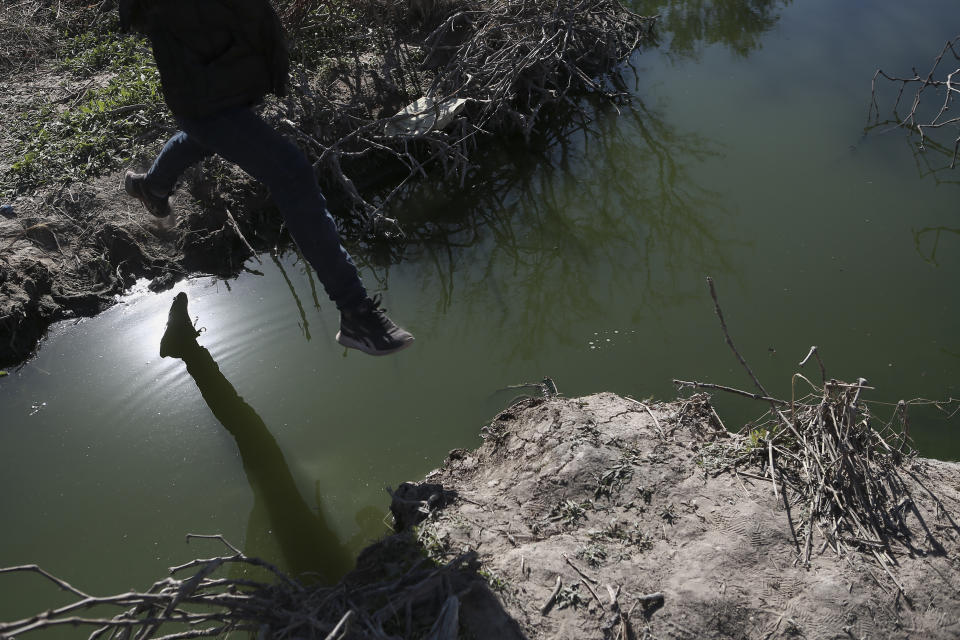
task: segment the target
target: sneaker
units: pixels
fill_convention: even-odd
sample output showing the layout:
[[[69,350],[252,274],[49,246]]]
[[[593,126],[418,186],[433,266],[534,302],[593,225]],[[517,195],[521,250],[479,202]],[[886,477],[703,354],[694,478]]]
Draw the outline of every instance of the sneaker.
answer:
[[[386,355],[404,349],[414,342],[414,336],[391,321],[380,306],[380,298],[378,294],[373,299],[367,298],[355,307],[341,311],[340,331],[336,335],[337,342],[346,347],[356,349],[372,355]]]
[[[124,190],[130,196],[139,200],[150,214],[158,218],[166,218],[171,212],[169,204],[169,196],[161,197],[154,195],[147,187],[145,182],[146,174],[138,173],[129,170],[125,173],[124,180]]]

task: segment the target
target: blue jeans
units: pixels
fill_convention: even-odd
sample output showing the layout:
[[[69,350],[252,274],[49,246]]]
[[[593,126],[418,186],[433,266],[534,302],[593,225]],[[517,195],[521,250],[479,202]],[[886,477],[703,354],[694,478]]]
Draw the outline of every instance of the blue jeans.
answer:
[[[285,220],[287,228],[307,261],[313,266],[329,297],[339,309],[352,307],[367,296],[351,257],[341,244],[335,223],[328,211],[311,165],[301,150],[282,136],[247,107],[229,109],[201,119],[177,118],[181,130],[167,142],[146,176],[146,186],[157,194],[172,193],[179,177],[189,166],[212,154],[216,154],[233,163],[269,188],[272,198]]]

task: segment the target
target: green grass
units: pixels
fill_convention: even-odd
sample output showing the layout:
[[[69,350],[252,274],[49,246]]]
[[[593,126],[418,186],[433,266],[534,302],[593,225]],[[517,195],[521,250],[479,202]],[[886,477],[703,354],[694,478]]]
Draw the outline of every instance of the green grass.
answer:
[[[499,592],[504,592],[508,586],[508,582],[506,581],[487,567],[483,567],[478,570],[478,574],[485,580],[492,590]]]
[[[445,537],[440,537],[431,529],[422,525],[418,525],[413,528],[417,540],[426,557],[431,560],[439,564],[445,562],[447,554],[449,550],[449,545]]]
[[[557,608],[561,610],[569,607],[576,608],[587,604],[587,601],[580,595],[579,590],[580,582],[575,582],[569,585],[565,585],[558,594],[555,601]]]
[[[105,70],[121,73],[132,67],[140,67],[152,60],[148,42],[136,36],[122,34],[116,31],[102,33],[88,32],[69,38],[60,49],[59,66],[63,69],[71,71],[75,76],[83,78]]]
[[[61,185],[92,178],[122,167],[136,154],[155,142],[162,133],[169,116],[163,102],[158,74],[148,44],[143,39],[114,32],[98,33],[90,32],[66,39],[56,66],[78,82],[94,83],[100,75],[109,78],[106,85],[81,90],[79,94],[58,104],[46,104],[21,114],[14,130],[17,137],[16,159],[7,173],[0,178],[0,185],[5,194],[28,192],[43,187]]]

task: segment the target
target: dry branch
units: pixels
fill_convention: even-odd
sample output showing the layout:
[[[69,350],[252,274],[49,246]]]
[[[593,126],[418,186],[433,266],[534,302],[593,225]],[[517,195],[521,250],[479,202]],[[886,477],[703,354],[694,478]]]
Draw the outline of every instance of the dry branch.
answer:
[[[749,398],[781,405],[785,405],[790,404],[785,401],[769,396],[757,394],[727,386],[713,383],[708,383],[696,381],[686,381],[677,379],[673,379],[673,383],[681,390],[685,388],[689,388],[700,389],[698,388],[719,390]]]
[[[729,333],[718,299],[714,283],[712,277],[706,277],[711,296],[714,302],[714,306],[715,312],[718,318],[727,343],[756,386],[760,391],[763,397],[769,399],[770,395],[766,390],[735,346]],[[771,401],[771,405],[775,404]]]

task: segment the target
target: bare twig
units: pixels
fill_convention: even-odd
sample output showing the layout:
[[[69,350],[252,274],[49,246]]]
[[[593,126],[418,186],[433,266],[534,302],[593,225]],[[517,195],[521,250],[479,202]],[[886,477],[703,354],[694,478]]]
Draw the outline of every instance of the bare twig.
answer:
[[[582,571],[571,561],[569,557],[563,554],[564,559],[570,567],[571,566],[584,580],[584,584],[588,590],[600,606],[603,607],[603,603],[591,585],[591,583],[598,584],[598,581],[588,576]]]
[[[656,428],[659,433],[663,433],[661,426],[658,419],[647,404],[636,400],[632,398],[626,397],[627,400],[636,404],[642,407],[648,414],[654,422]]]
[[[777,482],[773,454],[773,447],[772,440],[768,440],[767,443],[768,447],[769,467],[775,499],[779,502],[779,496],[777,488]]]
[[[589,583],[595,584],[599,584],[599,581],[587,575],[573,563],[567,555],[563,554],[564,560],[583,578]]]
[[[336,640],[344,636],[349,629],[349,625],[354,615],[353,610],[348,610],[343,616],[331,632],[326,636],[325,640]]]
[[[222,534],[197,534],[189,533],[184,537],[188,543],[192,539],[209,539],[218,540],[234,553],[238,555],[243,555],[241,551],[222,536]]]
[[[227,208],[224,208],[227,220],[230,227],[253,257],[256,259],[259,264],[263,264],[257,253],[250,244],[240,229],[235,218]]]
[[[34,572],[43,576],[55,584],[63,590],[70,592],[82,598],[87,599],[92,597],[77,589],[65,581],[49,573],[36,565],[32,564],[5,568],[0,568],[0,574],[6,573],[23,572]]]

